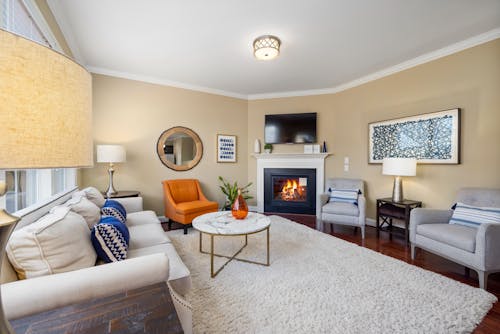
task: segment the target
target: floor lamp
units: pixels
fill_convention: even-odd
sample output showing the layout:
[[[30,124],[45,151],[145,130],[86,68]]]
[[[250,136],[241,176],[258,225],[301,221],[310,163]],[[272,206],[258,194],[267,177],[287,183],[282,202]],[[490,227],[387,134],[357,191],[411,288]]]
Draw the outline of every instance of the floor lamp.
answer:
[[[0,134],[0,170],[76,167],[89,167],[93,165],[92,122],[91,77],[87,70],[67,57],[39,44],[6,31],[0,29],[0,123],[2,127]],[[5,245],[19,218],[7,213],[4,209],[0,209],[0,266],[5,257]],[[4,313],[0,294],[0,333],[14,333]],[[6,182],[0,179],[0,197],[6,193]]]

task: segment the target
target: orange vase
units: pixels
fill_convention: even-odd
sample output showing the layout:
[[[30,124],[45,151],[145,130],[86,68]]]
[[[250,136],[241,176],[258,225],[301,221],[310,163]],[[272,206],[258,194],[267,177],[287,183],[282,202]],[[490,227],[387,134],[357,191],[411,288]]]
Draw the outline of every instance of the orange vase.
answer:
[[[241,189],[238,189],[238,195],[231,208],[233,217],[237,219],[245,219],[248,213],[248,207],[246,203],[246,202],[241,194]]]

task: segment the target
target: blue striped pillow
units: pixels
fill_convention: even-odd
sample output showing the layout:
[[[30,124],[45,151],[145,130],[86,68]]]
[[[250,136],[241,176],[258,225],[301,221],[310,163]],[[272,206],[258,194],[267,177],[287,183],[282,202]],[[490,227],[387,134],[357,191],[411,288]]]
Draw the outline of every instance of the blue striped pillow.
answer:
[[[127,258],[127,254],[130,237],[127,226],[118,219],[111,216],[103,216],[98,224],[94,225],[91,232],[91,241],[98,256],[101,259],[108,263],[111,262],[121,261]]]
[[[484,223],[490,224],[493,223],[500,224],[500,208],[484,207],[477,207],[468,205],[461,203],[457,203],[452,216],[449,223],[452,224],[458,224],[462,225],[476,228],[480,225]]]
[[[123,205],[117,201],[115,200],[108,200],[110,199],[106,200],[104,205],[101,209],[101,215],[104,216],[111,216],[116,218],[125,224],[127,215],[126,216],[126,211]]]
[[[335,189],[329,188],[330,196],[329,201],[332,202],[341,202],[350,203],[356,205],[358,204],[358,195],[360,194],[360,190],[358,189]]]

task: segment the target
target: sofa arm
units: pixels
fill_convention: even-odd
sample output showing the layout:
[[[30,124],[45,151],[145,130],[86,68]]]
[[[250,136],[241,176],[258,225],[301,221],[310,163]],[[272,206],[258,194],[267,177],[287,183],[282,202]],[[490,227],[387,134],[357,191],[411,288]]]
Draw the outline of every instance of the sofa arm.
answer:
[[[416,232],[417,226],[423,224],[429,224],[448,223],[453,213],[453,210],[444,210],[434,209],[420,208],[416,208],[411,211],[410,216],[410,241],[414,243]]]
[[[359,219],[359,223],[362,227],[363,226],[366,224],[366,199],[363,195],[359,195],[358,198]]]
[[[329,194],[325,193],[318,195],[320,196],[319,200],[320,199],[321,206],[325,205],[328,202],[329,198]]]
[[[129,213],[143,211],[143,198],[139,196],[139,197],[116,198],[112,199],[117,201],[123,205],[127,213]]]
[[[496,270],[500,269],[500,224],[481,224],[478,228],[476,236],[476,253],[480,258],[481,264],[484,265],[484,270],[487,271],[492,270]]]
[[[1,295],[5,314],[8,319],[14,319],[95,298],[108,296],[129,290],[167,281],[169,270],[168,258],[163,252],[149,255],[59,274],[55,274],[7,283],[1,285]]]

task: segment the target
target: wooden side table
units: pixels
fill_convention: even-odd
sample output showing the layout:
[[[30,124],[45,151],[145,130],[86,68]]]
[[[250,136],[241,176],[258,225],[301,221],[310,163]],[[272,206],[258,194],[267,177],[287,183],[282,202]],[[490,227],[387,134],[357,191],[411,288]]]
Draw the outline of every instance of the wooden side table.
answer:
[[[409,242],[409,226],[410,214],[411,210],[418,207],[422,207],[422,202],[413,200],[404,200],[400,202],[395,202],[390,198],[376,199],[376,217],[377,237],[379,236],[379,232],[384,224],[388,224],[389,231],[392,235],[392,219],[396,219],[403,220],[405,225],[405,242],[407,246]],[[380,219],[382,219],[382,223],[380,223]]]
[[[105,198],[121,198],[132,197],[136,197],[140,196],[140,192],[138,191],[119,191],[115,194],[111,195],[108,197],[106,193],[107,192],[102,192]]]

